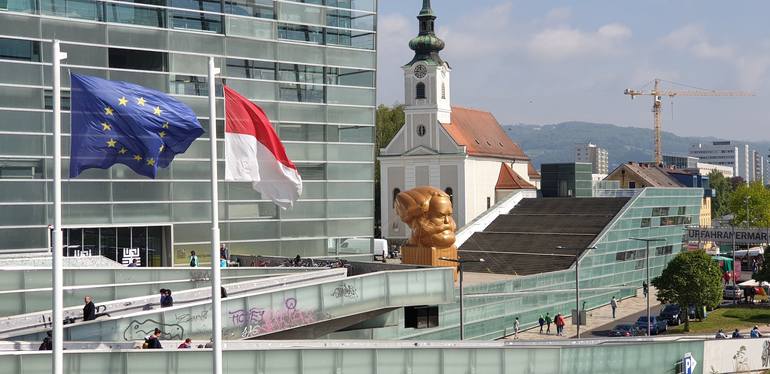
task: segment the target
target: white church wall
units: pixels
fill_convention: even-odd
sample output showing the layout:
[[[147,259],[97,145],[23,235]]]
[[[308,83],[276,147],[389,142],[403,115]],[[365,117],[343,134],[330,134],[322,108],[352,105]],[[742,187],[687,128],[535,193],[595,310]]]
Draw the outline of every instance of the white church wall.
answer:
[[[462,222],[458,222],[458,226],[463,226],[466,222],[470,222],[476,217],[488,209],[488,202],[490,207],[495,204],[495,187],[498,178],[501,162],[494,160],[467,158],[464,163],[465,174],[464,181],[465,184],[464,199],[465,210]]]

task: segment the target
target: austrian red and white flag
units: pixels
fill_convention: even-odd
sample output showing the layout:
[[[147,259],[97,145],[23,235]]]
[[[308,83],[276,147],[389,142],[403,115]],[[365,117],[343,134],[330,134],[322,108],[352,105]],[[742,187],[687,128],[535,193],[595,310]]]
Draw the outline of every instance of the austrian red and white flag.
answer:
[[[284,147],[269,120],[262,109],[229,87],[224,86],[226,123],[225,130],[225,180],[230,181],[251,181],[254,189],[283,209],[290,207],[297,201],[302,192],[302,181],[295,165],[288,158]]]

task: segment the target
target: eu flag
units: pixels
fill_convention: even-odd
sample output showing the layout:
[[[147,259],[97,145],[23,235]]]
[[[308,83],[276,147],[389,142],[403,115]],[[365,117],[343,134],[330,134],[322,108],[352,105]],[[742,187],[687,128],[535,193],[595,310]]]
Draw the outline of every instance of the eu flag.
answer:
[[[70,177],[74,178],[84,170],[91,168],[106,169],[117,163],[125,164],[137,173],[155,179],[158,167],[167,167],[176,155],[185,152],[195,139],[202,135],[204,131],[191,108],[166,94],[131,83],[107,80],[90,76],[71,74],[71,144]]]

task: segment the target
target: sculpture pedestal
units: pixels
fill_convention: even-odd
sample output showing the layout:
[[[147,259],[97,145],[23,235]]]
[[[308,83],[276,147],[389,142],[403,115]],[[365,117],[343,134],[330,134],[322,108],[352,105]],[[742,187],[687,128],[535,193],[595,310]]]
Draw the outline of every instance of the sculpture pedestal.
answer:
[[[449,261],[440,260],[441,257],[456,259],[458,258],[458,253],[457,248],[453,246],[446,248],[429,248],[407,245],[403,245],[401,248],[402,262],[404,264],[425,265],[439,267],[451,267],[455,268],[454,275],[456,281],[458,277],[457,263]]]

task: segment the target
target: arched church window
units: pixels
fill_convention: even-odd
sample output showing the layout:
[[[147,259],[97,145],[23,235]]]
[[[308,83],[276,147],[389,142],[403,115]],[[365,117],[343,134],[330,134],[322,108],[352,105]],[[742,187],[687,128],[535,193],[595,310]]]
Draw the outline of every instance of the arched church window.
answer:
[[[401,192],[399,188],[395,188],[393,191],[392,197],[393,201],[392,205],[395,206],[396,199],[397,195]]]
[[[442,83],[441,90],[441,97],[442,99],[446,99],[446,87],[444,83]]]
[[[421,82],[416,85],[416,99],[425,99],[426,97],[426,92],[425,84]]]
[[[452,204],[453,206],[453,189],[450,187],[446,187],[444,191],[448,196],[449,194],[450,201]]]

